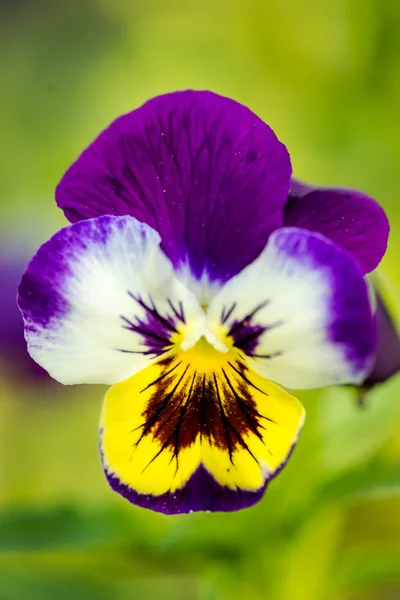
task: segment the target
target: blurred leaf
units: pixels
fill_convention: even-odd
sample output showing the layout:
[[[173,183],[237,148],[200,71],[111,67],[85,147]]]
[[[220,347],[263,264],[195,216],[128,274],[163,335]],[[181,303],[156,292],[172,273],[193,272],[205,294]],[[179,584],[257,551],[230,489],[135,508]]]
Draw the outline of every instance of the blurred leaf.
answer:
[[[313,495],[306,504],[300,504],[286,516],[285,520],[280,522],[281,534],[286,531],[286,535],[291,537],[297,535],[296,531],[301,530],[302,523],[314,518],[320,511],[334,507],[346,511],[352,506],[360,502],[364,503],[374,501],[378,499],[400,498],[400,465],[396,463],[391,465],[375,460],[358,467],[320,482]]]
[[[373,461],[364,465],[357,469],[353,469],[347,472],[342,475],[324,483],[319,489],[316,495],[315,502],[318,504],[347,501],[354,501],[371,497],[393,495],[400,495],[400,464],[388,465],[390,464],[383,464],[378,461]]]
[[[275,596],[277,600],[318,600],[322,599],[327,600],[333,597],[334,583],[331,577],[332,566],[335,560],[339,544],[343,517],[339,508],[328,508],[315,513],[314,518],[303,520],[286,553],[281,555],[279,575],[275,580],[276,591]],[[313,577],[305,577],[305,575],[312,564]]]
[[[322,474],[329,478],[336,474],[355,467],[372,458],[388,439],[396,433],[397,425],[400,419],[400,403],[398,399],[400,391],[400,377],[395,377],[372,390],[367,398],[365,406],[361,409],[356,405],[353,390],[345,388],[331,388],[320,392],[319,414],[320,418],[319,427],[323,442],[323,446],[319,457],[323,468]]]
[[[55,569],[51,564],[42,564],[25,562],[21,563],[14,563],[10,560],[4,564],[0,563],[0,600],[71,600],[130,600],[143,598],[161,600],[201,600],[218,599],[217,595],[213,595],[210,586],[204,586],[202,582],[190,576],[182,575],[159,576],[155,574],[146,576],[132,573],[129,578],[122,578],[103,573],[93,568],[87,570],[83,556],[81,564],[73,567],[66,562]]]
[[[350,592],[350,593],[345,595],[345,599],[341,596],[340,600],[397,600],[400,596],[400,586],[395,584],[383,584],[385,585],[380,585],[371,589],[364,589]]]
[[[46,573],[39,574],[36,570],[11,569],[8,565],[4,568],[0,563],[0,600],[69,600],[72,598],[75,600],[112,600],[113,597],[112,590],[107,590],[98,582],[88,581],[83,577]]]
[[[338,583],[342,590],[347,590],[366,589],[367,587],[374,586],[385,583],[400,582],[400,552],[399,548],[386,548],[378,547],[371,551],[366,551],[362,549],[356,550],[349,553],[344,553],[341,558],[340,564],[337,570]]]
[[[146,532],[141,528],[135,525],[135,520],[128,517],[126,510],[119,507],[107,507],[103,509],[83,510],[73,506],[38,509],[32,508],[4,510],[0,515],[0,551],[62,550],[70,548],[76,551],[91,548],[96,548],[129,542],[134,539],[136,544],[141,544],[144,552],[148,544],[157,542],[156,528],[148,528]],[[148,538],[149,532],[152,531],[153,537]]]

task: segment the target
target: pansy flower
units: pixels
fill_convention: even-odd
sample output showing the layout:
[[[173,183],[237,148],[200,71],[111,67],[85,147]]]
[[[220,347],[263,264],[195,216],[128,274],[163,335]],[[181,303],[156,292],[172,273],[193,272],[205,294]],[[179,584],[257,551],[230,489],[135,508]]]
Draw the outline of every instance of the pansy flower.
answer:
[[[100,448],[105,473],[111,487],[133,503],[169,514],[202,510],[237,510],[260,500],[269,481],[283,468],[296,442],[305,416],[301,403],[283,388],[306,389],[333,384],[362,382],[370,366],[375,352],[375,333],[367,285],[363,276],[379,262],[386,248],[388,225],[384,213],[372,199],[356,194],[313,203],[288,201],[291,167],[287,149],[264,122],[242,105],[209,92],[186,91],[164,95],[117,119],[88,147],[66,173],[58,187],[55,198],[71,223],[38,250],[22,279],[18,293],[31,355],[61,383],[112,383],[105,398],[100,425]]]

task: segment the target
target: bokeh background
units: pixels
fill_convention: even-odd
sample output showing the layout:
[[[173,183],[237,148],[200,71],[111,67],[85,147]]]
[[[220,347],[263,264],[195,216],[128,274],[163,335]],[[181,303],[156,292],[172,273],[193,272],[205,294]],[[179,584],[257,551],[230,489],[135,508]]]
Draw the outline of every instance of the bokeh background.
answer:
[[[396,0],[202,0],[0,0],[1,93],[0,98],[0,233],[1,237],[0,324],[0,600],[245,600],[388,600],[400,598],[400,380],[398,376],[371,392],[364,409],[358,409],[352,389],[332,389],[302,394],[308,418],[293,458],[256,507],[232,514],[201,514],[167,517],[131,506],[108,489],[101,472],[97,447],[97,424],[104,388],[84,386],[70,389],[52,382],[21,357],[7,336],[15,321],[13,297],[18,275],[37,246],[66,222],[54,202],[54,190],[65,169],[109,121],[161,92],[191,87],[211,89],[248,105],[271,125],[291,153],[295,174],[307,182],[360,188],[381,201],[392,223],[390,247],[382,268],[399,284],[398,261],[400,246],[399,172],[400,160],[400,3]]]

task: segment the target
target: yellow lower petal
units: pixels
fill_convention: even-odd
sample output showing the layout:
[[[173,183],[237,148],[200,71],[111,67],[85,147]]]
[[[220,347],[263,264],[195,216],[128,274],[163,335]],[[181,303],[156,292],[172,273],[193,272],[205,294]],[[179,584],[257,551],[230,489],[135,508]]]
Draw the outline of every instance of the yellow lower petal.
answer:
[[[254,492],[261,489],[285,462],[295,443],[304,419],[304,409],[298,400],[274,384],[248,369],[242,356],[234,349],[226,353],[218,352],[203,339],[188,351],[178,354],[173,353],[129,379],[112,387],[106,395],[101,420],[102,437],[101,448],[106,473],[125,488],[144,496],[159,496],[184,490],[194,473],[202,468],[215,483],[226,491]]]

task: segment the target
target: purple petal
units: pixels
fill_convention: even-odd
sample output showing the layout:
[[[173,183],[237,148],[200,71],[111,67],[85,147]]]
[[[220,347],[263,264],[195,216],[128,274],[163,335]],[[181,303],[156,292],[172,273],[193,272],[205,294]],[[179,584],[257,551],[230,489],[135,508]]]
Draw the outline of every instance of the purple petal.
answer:
[[[369,388],[390,378],[400,370],[400,341],[398,333],[379,293],[377,293],[377,310],[376,314],[378,337],[378,346],[375,360],[367,378],[363,383],[363,387]]]
[[[319,232],[341,245],[358,258],[366,273],[376,268],[386,251],[389,232],[389,225],[388,220],[383,210],[377,202],[362,192],[353,190],[329,188],[313,188],[292,179],[290,194],[285,209],[285,226],[293,226]]]
[[[300,198],[312,191],[314,188],[311,186],[300,181],[295,179],[292,177],[291,181],[290,186],[289,196],[292,196],[296,198]]]
[[[269,480],[258,491],[249,491],[238,489],[232,489],[219,485],[207,470],[201,465],[182,489],[156,496],[151,494],[142,494],[121,482],[117,477],[105,471],[107,480],[113,490],[121,495],[133,504],[166,514],[178,514],[201,511],[221,512],[231,512],[252,506],[263,497]],[[287,461],[286,460],[275,474],[276,475],[283,469]]]
[[[104,214],[133,216],[158,231],[162,239],[162,248],[177,269],[187,267],[199,279],[204,276],[211,281],[225,282],[255,259],[265,245],[271,232],[283,224],[283,209],[289,188],[291,167],[288,153],[270,128],[247,108],[231,100],[209,92],[186,91],[164,95],[151,100],[138,109],[114,121],[83,153],[67,172],[57,188],[56,199],[68,219],[73,222]]]

